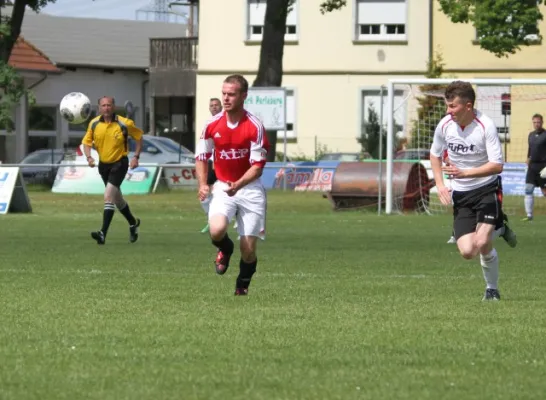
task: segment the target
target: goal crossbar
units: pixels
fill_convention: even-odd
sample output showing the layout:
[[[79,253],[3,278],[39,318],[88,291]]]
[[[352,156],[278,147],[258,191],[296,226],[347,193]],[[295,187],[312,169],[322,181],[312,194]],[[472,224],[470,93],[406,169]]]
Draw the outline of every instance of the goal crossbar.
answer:
[[[474,85],[489,85],[493,86],[498,85],[546,85],[546,79],[506,79],[484,78],[471,79],[457,78],[436,78],[432,79],[420,78],[402,79],[404,78],[397,78],[393,79],[389,79],[387,85],[387,96],[386,109],[388,117],[387,122],[386,177],[385,210],[385,214],[392,214],[394,201],[393,192],[393,170],[394,148],[394,115],[395,85],[437,85],[448,84],[457,80],[462,80]]]

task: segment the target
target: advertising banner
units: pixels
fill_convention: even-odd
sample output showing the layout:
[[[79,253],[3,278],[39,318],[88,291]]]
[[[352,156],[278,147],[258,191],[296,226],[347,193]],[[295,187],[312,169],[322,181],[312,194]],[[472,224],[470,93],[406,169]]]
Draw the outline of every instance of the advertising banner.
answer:
[[[508,196],[512,195],[517,196],[525,196],[525,180],[527,169],[526,163],[505,163],[503,172],[501,173],[503,190],[503,194]],[[536,187],[534,191],[534,196],[543,196],[540,188]]]
[[[284,88],[274,87],[275,88],[261,87],[253,87],[248,89],[247,97],[244,103],[245,109],[247,110],[257,117],[263,124],[266,130],[286,130],[286,92]]]
[[[0,215],[6,214],[9,212],[30,212],[32,211],[25,184],[19,167],[0,167]]]
[[[82,166],[75,167],[69,162],[63,162],[59,168],[52,190],[53,193],[69,193],[92,194],[103,194],[105,186],[98,172],[98,168],[80,167]],[[157,166],[147,167],[139,166],[133,170],[129,170],[121,186],[121,189],[124,195],[135,194],[145,194],[150,193],[158,168]]]
[[[525,192],[525,180],[527,168],[526,163],[505,163],[503,171],[501,174],[503,190],[503,194],[506,196],[524,196]],[[429,179],[433,179],[433,175],[430,163],[430,161],[421,161],[427,170],[427,172]],[[534,196],[542,196],[541,190],[537,187],[534,191]],[[437,188],[433,187],[430,193],[437,193]],[[447,179],[446,175],[443,179]]]
[[[197,188],[198,184],[196,175],[195,164],[190,164],[186,165],[172,167],[163,167],[163,176],[165,179],[170,190],[185,189],[192,189]]]
[[[303,191],[320,191],[322,192],[331,190],[332,180],[339,161],[334,161],[310,162],[305,161],[301,162],[296,162],[285,164],[280,162],[272,163],[267,163],[262,175],[262,181],[266,189],[282,189],[286,180],[286,190]]]

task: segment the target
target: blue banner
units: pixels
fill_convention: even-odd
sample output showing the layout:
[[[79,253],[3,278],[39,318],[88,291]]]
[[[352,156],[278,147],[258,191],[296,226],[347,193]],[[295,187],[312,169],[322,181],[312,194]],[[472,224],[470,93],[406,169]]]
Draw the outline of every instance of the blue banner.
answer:
[[[332,180],[339,161],[321,161],[317,162],[311,161],[301,161],[284,164],[280,162],[267,163],[262,175],[261,179],[266,189],[282,189],[284,180],[286,182],[286,188],[295,191],[329,191],[331,188]]]
[[[503,193],[504,195],[523,196],[525,193],[525,180],[527,169],[527,165],[524,163],[504,163],[504,169],[501,175],[502,179]],[[535,188],[534,195],[539,196],[543,196],[541,191],[539,187]]]
[[[286,188],[290,190],[299,191],[327,191],[331,190],[331,185],[335,171],[340,162],[338,161],[322,161],[318,162],[308,161],[302,161],[285,164],[281,162],[267,163],[262,175],[262,181],[266,189],[283,189],[283,180],[286,180]],[[525,179],[527,167],[525,163],[506,163],[502,174],[503,194],[510,196],[523,196],[525,191]],[[535,195],[542,196],[540,188],[535,188]]]

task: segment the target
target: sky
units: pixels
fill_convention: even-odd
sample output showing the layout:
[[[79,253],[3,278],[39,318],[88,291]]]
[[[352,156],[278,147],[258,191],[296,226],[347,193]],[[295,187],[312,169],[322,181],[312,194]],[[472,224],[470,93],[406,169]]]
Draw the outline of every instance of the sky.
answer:
[[[97,18],[110,19],[126,19],[135,20],[137,10],[154,4],[153,0],[59,0],[49,4],[40,12],[58,16]],[[143,20],[147,18],[145,13],[139,13],[139,19]],[[148,13],[148,17],[151,21],[153,16]]]

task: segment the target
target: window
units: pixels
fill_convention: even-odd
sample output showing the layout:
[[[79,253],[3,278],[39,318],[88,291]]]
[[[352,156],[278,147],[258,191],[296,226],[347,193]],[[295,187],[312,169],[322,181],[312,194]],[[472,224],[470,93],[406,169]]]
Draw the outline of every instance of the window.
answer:
[[[249,40],[261,41],[263,34],[266,5],[266,1],[262,0],[248,0],[248,20],[247,39]],[[287,18],[285,40],[290,41],[294,41],[298,39],[297,30],[297,9],[298,5],[296,0],[288,14]]]
[[[35,151],[29,154],[22,160],[21,159],[21,164],[49,164],[47,163],[56,164],[62,160],[64,151],[61,151],[52,149],[49,151],[45,150]],[[41,146],[40,149],[42,149],[48,146]]]
[[[386,87],[383,91],[383,104],[381,104],[381,94],[380,89],[362,90],[361,113],[361,132],[358,134],[359,138],[361,135],[366,133],[366,125],[369,121],[370,113],[375,113],[376,115],[377,121],[379,121],[381,114],[381,106],[382,110],[383,131],[386,136],[388,119],[387,110],[388,93]],[[406,113],[403,92],[401,91],[395,91],[394,100],[394,112],[395,134],[400,135],[400,132],[405,132]]]
[[[293,139],[297,138],[297,134],[295,130],[295,119],[296,109],[295,94],[293,90],[288,90],[287,88],[286,93],[286,122],[287,128],[286,135],[288,139]],[[278,140],[284,139],[284,131],[277,131]]]
[[[502,102],[503,94],[510,95],[510,86],[477,86],[476,88],[476,99],[477,97],[475,108],[481,111],[493,120],[498,131],[501,142],[510,141],[510,115],[503,115]]]
[[[357,14],[356,39],[366,41],[407,40],[406,30],[407,12],[407,7],[406,0],[357,0]]]
[[[56,127],[57,107],[53,106],[32,106],[29,111],[29,130],[46,131],[56,131]]]

